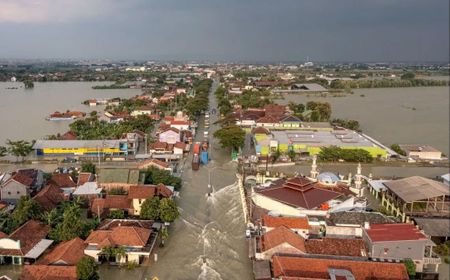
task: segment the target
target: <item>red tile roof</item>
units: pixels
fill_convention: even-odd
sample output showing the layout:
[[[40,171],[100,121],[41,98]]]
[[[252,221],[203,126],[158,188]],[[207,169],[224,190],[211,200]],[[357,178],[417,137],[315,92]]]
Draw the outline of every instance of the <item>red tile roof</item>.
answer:
[[[62,140],[76,140],[77,138],[77,137],[76,133],[72,131],[69,131],[65,133],[61,136]]]
[[[91,173],[87,172],[80,172],[78,176],[77,185],[80,186],[90,181],[95,176]]]
[[[349,260],[333,259],[319,258],[297,257],[277,256],[272,256],[272,269],[274,277],[279,277],[283,276],[292,277],[300,277],[300,279],[330,279],[329,269],[342,269],[350,271],[354,275],[355,279],[362,280],[368,279],[375,280],[405,280],[409,279],[405,265],[401,263],[389,263]]]
[[[356,257],[367,256],[365,244],[362,239],[336,238],[306,239],[287,228],[282,226],[265,233],[261,238],[261,245],[262,251],[266,251],[286,242],[306,254],[328,255],[345,256],[352,256]]]
[[[129,199],[127,195],[108,195],[104,198],[96,198],[92,201],[91,208],[91,212],[95,214],[96,215],[100,212],[100,216],[106,209],[131,209],[132,207],[132,203],[131,199]]]
[[[423,240],[428,239],[419,229],[412,224],[406,223],[399,223],[397,224],[374,224],[370,225],[370,229],[365,230],[370,239],[374,242],[385,241],[391,241],[414,240]]]
[[[88,237],[85,242],[91,244],[97,244],[97,248],[101,249],[106,246],[129,246],[144,247],[147,243],[149,239],[152,230],[145,228],[130,226],[119,226],[109,230],[97,230],[92,232]]]
[[[76,265],[84,255],[84,250],[86,246],[85,242],[81,239],[77,237],[71,240],[63,242],[59,244],[50,252],[41,258],[37,263],[42,264],[48,265],[53,264]]]
[[[262,219],[262,222],[264,226],[274,228],[282,226],[284,226],[288,228],[301,229],[308,229],[310,228],[307,217],[275,217],[268,215],[264,215]]]
[[[61,188],[69,188],[76,187],[76,183],[75,183],[70,175],[71,174],[66,174],[60,173],[62,174],[52,174],[52,176],[49,182],[49,184],[51,184]]]
[[[184,151],[186,147],[186,144],[182,142],[176,142],[174,145],[174,147],[181,149]]]
[[[20,241],[21,248],[16,250],[6,249],[0,249],[0,254],[3,255],[11,255],[11,254],[24,256],[38,243],[47,236],[50,229],[50,227],[39,222],[34,220],[29,220],[24,224],[9,235],[9,238],[16,241]]]
[[[64,200],[64,194],[62,190],[58,187],[54,185],[49,185],[45,187],[35,196],[33,198],[40,206],[43,210],[48,211],[54,208],[60,203]]]
[[[157,159],[149,159],[151,160],[146,160],[139,164],[138,167],[140,169],[147,168],[153,166],[160,168],[160,169],[164,169],[169,168],[170,165],[167,163]]]
[[[314,209],[320,207],[329,201],[338,197],[344,194],[349,194],[349,191],[341,188],[327,188],[318,183],[309,180],[309,179],[301,177],[296,177],[288,180],[280,179],[272,183],[272,185],[264,188],[256,189],[257,193],[289,205],[306,209]]]
[[[155,195],[156,191],[156,189],[155,187],[147,186],[130,186],[128,193],[128,198],[131,199],[144,199],[151,198]]]
[[[190,125],[190,122],[188,121],[176,120],[174,120],[169,124],[174,125]]]
[[[23,270],[18,280],[77,280],[76,266],[59,266],[37,265],[26,265]]]

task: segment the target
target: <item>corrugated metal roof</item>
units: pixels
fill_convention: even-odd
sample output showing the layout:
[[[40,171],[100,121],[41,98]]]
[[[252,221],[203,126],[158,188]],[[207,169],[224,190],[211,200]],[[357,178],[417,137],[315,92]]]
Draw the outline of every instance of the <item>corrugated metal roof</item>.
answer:
[[[442,183],[433,180],[418,176],[413,176],[407,178],[385,182],[384,185],[388,188],[404,201],[406,202],[410,202],[428,199],[443,196],[448,196],[450,192],[448,187]]]
[[[43,239],[37,243],[25,256],[25,258],[29,258],[36,259],[53,243],[53,240],[45,239]]]

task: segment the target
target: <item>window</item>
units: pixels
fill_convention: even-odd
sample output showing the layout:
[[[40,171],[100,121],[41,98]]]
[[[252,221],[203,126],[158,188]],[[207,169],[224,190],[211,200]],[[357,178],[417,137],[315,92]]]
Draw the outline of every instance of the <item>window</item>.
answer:
[[[20,191],[17,191],[17,194],[20,194]]]
[[[11,195],[11,193],[12,192],[8,191],[8,195]]]

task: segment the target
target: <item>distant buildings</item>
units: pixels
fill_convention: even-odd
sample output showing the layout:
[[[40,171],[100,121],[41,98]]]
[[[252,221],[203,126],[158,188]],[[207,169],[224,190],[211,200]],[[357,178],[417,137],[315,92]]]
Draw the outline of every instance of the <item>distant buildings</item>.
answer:
[[[407,157],[412,159],[427,160],[441,160],[442,158],[442,152],[429,145],[399,145],[402,150],[405,151]]]

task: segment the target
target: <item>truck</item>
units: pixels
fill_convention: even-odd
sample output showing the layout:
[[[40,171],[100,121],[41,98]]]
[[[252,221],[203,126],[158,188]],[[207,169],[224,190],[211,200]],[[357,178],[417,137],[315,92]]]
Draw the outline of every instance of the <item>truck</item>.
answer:
[[[199,169],[200,161],[200,143],[198,142],[194,144],[193,151],[192,168],[192,170],[197,170]]]
[[[208,147],[209,146],[207,141],[204,141],[201,145],[200,160],[202,164],[208,164],[209,160]]]

